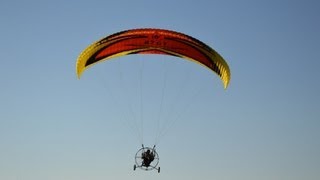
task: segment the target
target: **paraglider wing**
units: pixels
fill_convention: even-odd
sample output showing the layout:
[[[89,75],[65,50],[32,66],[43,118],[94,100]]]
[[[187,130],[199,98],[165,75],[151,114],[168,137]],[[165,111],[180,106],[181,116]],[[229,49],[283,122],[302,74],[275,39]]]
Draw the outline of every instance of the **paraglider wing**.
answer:
[[[214,50],[202,42],[190,36],[178,32],[161,29],[133,29],[131,30],[123,31],[106,37],[94,43],[85,49],[80,55],[77,61],[76,70],[79,78],[85,69],[99,62],[121,56],[132,54],[159,54],[170,55],[179,57],[196,62],[208,68],[216,73],[221,79],[225,89],[228,85],[231,77],[228,65],[224,59]]]

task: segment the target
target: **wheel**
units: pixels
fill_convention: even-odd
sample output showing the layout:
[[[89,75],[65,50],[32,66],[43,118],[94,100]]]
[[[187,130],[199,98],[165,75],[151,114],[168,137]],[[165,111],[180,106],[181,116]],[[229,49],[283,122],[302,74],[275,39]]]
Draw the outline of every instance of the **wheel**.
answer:
[[[135,172],[136,168],[136,165],[134,165],[133,169]]]
[[[158,167],[158,173],[160,173],[160,167]]]

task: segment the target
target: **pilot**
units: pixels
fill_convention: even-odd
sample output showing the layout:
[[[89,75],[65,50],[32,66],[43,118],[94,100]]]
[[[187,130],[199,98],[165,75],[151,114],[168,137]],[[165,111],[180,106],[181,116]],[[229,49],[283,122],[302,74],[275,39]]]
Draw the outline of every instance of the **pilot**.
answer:
[[[142,166],[149,167],[151,163],[154,159],[154,153],[152,152],[148,149],[147,151],[142,153],[142,160],[143,158]]]

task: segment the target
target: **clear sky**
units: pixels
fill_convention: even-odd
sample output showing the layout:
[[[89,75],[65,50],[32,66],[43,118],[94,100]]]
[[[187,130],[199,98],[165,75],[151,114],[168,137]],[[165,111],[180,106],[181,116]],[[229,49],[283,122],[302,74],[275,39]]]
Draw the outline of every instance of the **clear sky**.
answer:
[[[320,3],[315,0],[272,0],[260,1],[246,0],[242,1],[234,0],[217,1],[211,0],[106,0],[102,1],[60,0],[51,1],[43,0],[10,0],[1,2],[0,9],[0,148],[0,180],[105,180],[178,179],[185,180],[204,179],[227,180],[316,180],[320,179],[320,74],[319,70],[320,34]],[[91,43],[105,36],[123,30],[142,27],[151,27],[169,29],[182,32],[201,40],[219,52],[230,65],[232,76],[229,88],[225,91],[216,75],[199,65],[175,58],[154,56],[129,56],[92,67],[78,80],[75,73],[75,62],[80,52]],[[143,142],[147,147],[154,144],[154,127],[165,125],[166,129],[157,144],[160,161],[161,173],[138,171],[133,171],[134,156],[142,141],[134,127],[143,118]]]

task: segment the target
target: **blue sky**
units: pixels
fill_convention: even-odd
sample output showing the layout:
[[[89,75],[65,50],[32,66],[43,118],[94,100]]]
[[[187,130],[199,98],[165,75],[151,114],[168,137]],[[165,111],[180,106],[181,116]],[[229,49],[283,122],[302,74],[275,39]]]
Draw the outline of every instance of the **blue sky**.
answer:
[[[315,180],[320,178],[320,113],[319,109],[320,97],[319,65],[320,35],[320,3],[312,0],[302,1],[238,1],[178,0],[146,1],[142,0],[130,1],[60,1],[13,1],[2,1],[0,8],[0,81],[1,85],[0,104],[0,179],[11,180],[47,180],[154,179],[183,179],[254,180],[258,179],[291,180],[306,179]],[[229,88],[224,90],[219,79],[205,68],[179,59],[159,56],[129,56],[92,67],[78,80],[75,73],[75,62],[80,52],[91,43],[105,36],[123,30],[142,27],[151,27],[169,29],[182,32],[201,40],[219,52],[230,65],[232,76]],[[133,171],[134,155],[140,147],[141,140],[132,126],[139,118],[144,120],[143,142],[150,147],[154,142],[154,128],[158,122],[166,124],[167,128],[157,145],[162,173]],[[164,96],[160,94],[164,86]],[[159,104],[162,100],[163,109]]]

